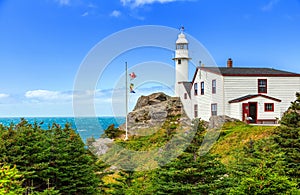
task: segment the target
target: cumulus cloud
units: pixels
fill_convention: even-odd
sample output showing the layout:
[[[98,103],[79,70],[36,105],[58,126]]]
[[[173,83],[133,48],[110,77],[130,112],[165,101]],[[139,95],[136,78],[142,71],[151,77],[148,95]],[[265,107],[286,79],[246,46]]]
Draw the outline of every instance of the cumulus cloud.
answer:
[[[5,98],[9,97],[9,94],[0,93],[0,100],[1,98]]]
[[[121,12],[117,10],[115,10],[111,12],[110,16],[118,18],[116,17],[119,17],[121,14]]]
[[[41,100],[46,101],[50,101],[71,100],[72,98],[72,93],[66,92],[55,91],[43,90],[39,89],[41,90],[36,90],[28,91],[25,93],[25,97],[29,99]]]
[[[275,5],[279,3],[278,2],[281,0],[271,0],[267,3],[269,4],[264,5],[261,9],[263,10],[261,11],[268,11],[272,10]]]
[[[123,5],[124,6],[139,7],[147,4],[160,3],[166,3],[178,1],[183,1],[181,0],[120,0]]]

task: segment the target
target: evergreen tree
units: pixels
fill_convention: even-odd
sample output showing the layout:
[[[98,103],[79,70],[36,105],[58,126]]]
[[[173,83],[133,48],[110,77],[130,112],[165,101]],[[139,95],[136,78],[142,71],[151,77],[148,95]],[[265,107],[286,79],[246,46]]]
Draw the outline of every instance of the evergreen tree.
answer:
[[[115,128],[115,125],[113,124],[111,125],[105,130],[104,131],[104,135],[103,133],[102,138],[107,138],[105,137],[112,139],[118,138],[119,137],[125,133],[125,132],[119,129],[120,128]]]
[[[279,145],[280,149],[284,152],[286,165],[284,170],[285,170],[287,175],[291,177],[292,179],[296,179],[298,183],[298,187],[300,190],[300,93],[296,94],[297,99],[291,103],[290,109],[285,113],[281,120],[282,125],[276,129],[274,137],[275,142]]]
[[[1,166],[0,167],[0,193],[1,195],[3,194],[10,195],[21,194],[26,191],[25,190],[22,186],[23,179],[21,178],[23,177],[20,173],[16,168],[16,166],[15,166],[11,168],[11,167],[7,165],[3,165]]]
[[[205,133],[205,129],[202,122],[199,122],[198,128],[194,137],[191,143],[183,153],[178,157],[164,166],[160,168],[155,171],[154,181],[153,185],[155,194],[225,194],[230,184],[229,180],[225,166],[218,161],[215,156],[208,154],[203,156],[199,156],[199,150],[203,140],[203,134]]]
[[[84,148],[84,144],[81,139],[80,136],[71,129],[69,124],[66,124],[65,128],[61,129],[58,125],[54,125],[52,129],[53,133],[53,137],[51,145],[51,152],[50,163],[51,177],[50,181],[53,187],[58,190],[63,194],[93,194],[97,192],[98,185],[99,181],[95,173],[95,160],[89,151]]]
[[[24,176],[24,180],[23,185],[28,188],[26,193],[41,192],[54,194],[59,192],[62,194],[93,194],[97,193],[99,181],[95,173],[95,167],[96,157],[92,155],[89,151],[84,148],[84,144],[79,135],[73,131],[68,123],[63,129],[55,123],[50,130],[44,130],[36,123],[30,124],[23,118],[19,124],[8,127],[0,126],[0,162],[16,166]]]
[[[10,126],[7,131],[3,132],[1,139],[4,140],[2,150],[0,155],[2,162],[7,163],[11,165],[16,165],[20,172],[24,174],[24,180],[23,185],[27,187],[27,193],[31,192],[33,188],[38,190],[46,188],[46,182],[44,179],[44,173],[48,167],[47,150],[49,146],[46,139],[43,134],[44,133],[36,123],[33,125],[29,124],[25,119],[21,119],[20,123],[14,126]]]
[[[236,158],[236,161],[231,163],[235,165],[232,166],[233,176],[236,181],[236,186],[230,190],[230,194],[278,194],[288,194],[300,192],[296,188],[296,182],[292,181],[285,174],[284,169],[285,161],[284,156],[280,149],[274,141],[270,138],[271,139],[265,139],[255,142],[251,140],[250,141],[239,154]]]
[[[291,102],[291,106],[289,108],[284,114],[280,122],[282,124],[289,127],[296,127],[294,128],[300,127],[300,93],[296,93],[296,100],[293,102]]]

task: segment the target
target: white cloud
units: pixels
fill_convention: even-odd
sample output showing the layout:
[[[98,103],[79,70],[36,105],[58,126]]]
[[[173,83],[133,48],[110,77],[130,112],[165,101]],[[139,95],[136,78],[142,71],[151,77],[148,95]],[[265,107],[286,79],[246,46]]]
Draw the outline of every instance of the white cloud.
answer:
[[[125,6],[129,6],[134,8],[136,7],[140,7],[147,4],[160,3],[162,3],[160,4],[172,2],[179,1],[184,1],[182,0],[120,0],[124,7]]]
[[[270,0],[268,4],[264,5],[261,9],[263,10],[261,11],[268,11],[272,10],[275,5],[279,3],[278,2],[281,0]]]
[[[9,97],[9,94],[0,93],[0,98],[5,98]]]
[[[57,2],[61,5],[70,5],[70,0],[56,0],[56,2]]]
[[[28,91],[25,93],[25,97],[29,99],[41,100],[46,101],[54,101],[67,100],[71,100],[73,95],[67,92],[54,91],[44,90],[31,90],[33,91]]]
[[[89,12],[85,12],[80,16],[84,17],[89,15]]]
[[[110,15],[110,16],[118,18],[116,17],[119,17],[121,14],[121,12],[117,10],[114,10]]]

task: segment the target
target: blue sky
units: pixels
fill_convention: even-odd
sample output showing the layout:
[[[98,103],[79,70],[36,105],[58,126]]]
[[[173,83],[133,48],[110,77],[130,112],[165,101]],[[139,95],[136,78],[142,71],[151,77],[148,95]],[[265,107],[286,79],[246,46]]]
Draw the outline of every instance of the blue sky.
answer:
[[[0,65],[1,69],[0,84],[0,116],[73,116],[72,99],[75,79],[81,64],[88,52],[99,42],[112,34],[124,29],[142,25],[157,25],[178,28],[184,24],[187,33],[201,42],[210,53],[219,66],[225,66],[227,58],[231,57],[234,61],[234,66],[245,67],[270,67],[300,73],[300,0],[294,0],[163,0],[32,0],[20,1],[0,0]],[[129,67],[145,61],[160,61],[174,67],[171,51],[147,49],[128,52],[113,60],[99,79],[95,92],[96,101],[95,106],[97,115],[113,115],[111,102],[113,91],[120,79],[120,75],[124,73],[124,61],[129,61]],[[162,90],[171,95],[173,91],[161,85],[146,84],[137,87],[137,94],[131,96],[130,108],[134,107],[134,103],[139,96]],[[142,77],[144,72],[137,76]]]

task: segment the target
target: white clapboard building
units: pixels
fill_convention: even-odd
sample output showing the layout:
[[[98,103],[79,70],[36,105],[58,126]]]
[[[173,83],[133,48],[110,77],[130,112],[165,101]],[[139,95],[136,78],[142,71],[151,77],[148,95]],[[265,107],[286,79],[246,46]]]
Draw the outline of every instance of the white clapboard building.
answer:
[[[192,81],[188,81],[188,66],[189,62],[188,45],[188,41],[182,31],[178,36],[176,43],[176,48],[174,60],[176,68],[175,91],[176,96],[180,97],[187,115],[191,118],[200,118],[208,121],[211,116],[218,115],[224,115],[251,123],[264,124],[272,124],[277,122],[288,108],[291,102],[295,100],[295,96],[296,92],[300,92],[300,74],[268,68],[246,68],[234,67],[231,58],[227,62],[227,67],[210,67],[202,66],[197,68],[194,74]]]

